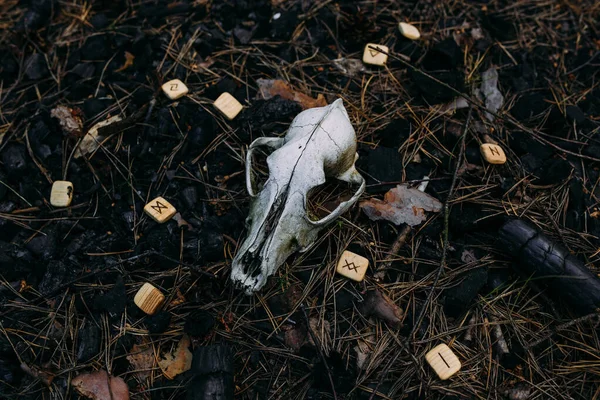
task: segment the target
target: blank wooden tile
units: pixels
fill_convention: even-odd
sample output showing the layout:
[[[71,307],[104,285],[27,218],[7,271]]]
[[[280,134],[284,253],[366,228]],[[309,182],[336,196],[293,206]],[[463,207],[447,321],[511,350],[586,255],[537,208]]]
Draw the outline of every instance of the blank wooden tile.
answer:
[[[493,144],[489,143],[485,143],[480,146],[480,150],[482,155],[487,162],[491,164],[503,164],[507,161],[506,156],[503,150],[500,146]]]
[[[147,314],[151,315],[155,313],[162,305],[164,303],[165,297],[161,292],[161,291],[149,283],[144,283],[144,285],[139,289],[134,298],[134,303],[143,311]]]
[[[149,216],[159,223],[163,223],[171,219],[176,212],[176,209],[167,201],[161,197],[157,197],[144,206],[144,210]]]
[[[399,25],[399,29],[402,35],[409,39],[414,40],[419,39],[420,37],[420,33],[418,29],[414,26],[410,24],[404,22],[400,22]]]
[[[221,112],[224,116],[230,120],[232,120],[242,111],[243,107],[232,95],[227,92],[223,92],[214,103],[215,108]]]
[[[369,64],[383,66],[387,61],[388,55],[380,52],[374,49],[372,49],[369,47],[380,48],[382,51],[389,52],[389,48],[386,46],[369,43],[365,47],[363,55],[363,61],[365,64]]]
[[[338,262],[336,272],[352,280],[359,282],[363,280],[370,262],[366,258],[356,254],[349,251],[344,251]]]
[[[68,181],[54,181],[51,191],[50,200],[51,205],[57,207],[68,207],[71,203],[73,196],[73,184]]]
[[[461,364],[459,360],[449,347],[444,343],[438,345],[428,352],[425,356],[426,360],[436,373],[441,380],[445,380],[449,378],[460,370]]]
[[[162,87],[163,92],[172,100],[178,99],[187,94],[189,90],[183,82],[178,79],[174,79],[163,84]]]

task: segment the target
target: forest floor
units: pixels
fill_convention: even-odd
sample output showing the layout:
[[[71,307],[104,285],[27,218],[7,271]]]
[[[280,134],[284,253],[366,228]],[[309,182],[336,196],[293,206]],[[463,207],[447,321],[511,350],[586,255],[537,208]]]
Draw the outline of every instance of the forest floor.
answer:
[[[99,370],[125,381],[131,398],[352,399],[600,399],[599,314],[583,313],[561,294],[523,272],[497,241],[499,228],[509,216],[528,221],[586,265],[595,275],[600,267],[600,24],[600,3],[593,1],[369,1],[259,0],[101,1],[3,0],[0,6],[0,398],[76,398],[76,379]],[[282,136],[294,117],[305,108],[331,103],[342,98],[359,141],[357,167],[368,183],[362,200],[377,199],[400,183],[416,187],[429,176],[426,192],[444,206],[411,228],[384,220],[371,221],[358,203],[321,233],[311,250],[290,257],[257,293],[249,296],[230,282],[231,262],[246,234],[245,222],[250,202],[243,175],[248,144],[261,136]],[[425,360],[426,352],[445,342],[462,362],[461,370],[449,380],[440,380]],[[371,262],[364,281],[358,283],[336,274],[336,263],[346,249],[365,257]],[[310,213],[323,214],[353,191],[331,181],[309,200]],[[134,304],[135,293],[148,281],[167,297],[160,311],[149,317]],[[180,214],[162,225],[144,214],[144,205],[159,195],[171,203]],[[68,208],[50,205],[51,184],[59,179],[73,182],[73,200]],[[486,72],[497,73],[501,102],[492,114],[480,89]],[[229,91],[245,108],[230,121],[212,106],[215,98]],[[379,67],[361,62],[367,43],[389,47],[387,64]],[[492,166],[481,157],[480,144],[493,142],[506,152],[507,163]],[[102,144],[86,152],[80,149],[91,126],[111,118],[113,123],[100,131]],[[162,83],[179,78],[190,92],[173,102],[161,90]],[[266,78],[285,81],[281,96],[270,97],[260,90]],[[410,41],[399,32],[398,22],[409,22],[418,28],[422,37]],[[382,319],[374,309],[387,306],[395,314]]]

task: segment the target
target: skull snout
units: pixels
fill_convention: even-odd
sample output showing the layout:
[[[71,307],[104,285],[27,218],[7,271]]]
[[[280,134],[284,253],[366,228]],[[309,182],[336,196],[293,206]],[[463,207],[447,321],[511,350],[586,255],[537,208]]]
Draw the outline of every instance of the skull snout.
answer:
[[[295,252],[305,250],[315,240],[317,232],[307,221],[306,213],[298,213],[299,209],[304,209],[304,194],[296,192],[286,198],[285,202],[280,203],[276,201],[269,210],[258,210],[251,214],[249,233],[233,261],[231,279],[248,293],[258,290],[265,284],[268,277],[273,274],[280,265]]]

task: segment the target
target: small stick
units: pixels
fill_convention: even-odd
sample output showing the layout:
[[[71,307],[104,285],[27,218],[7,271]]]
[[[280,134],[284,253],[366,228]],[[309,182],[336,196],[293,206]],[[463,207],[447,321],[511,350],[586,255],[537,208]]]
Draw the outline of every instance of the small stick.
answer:
[[[545,335],[541,338],[525,346],[526,350],[530,349],[538,345],[544,341],[550,338],[555,334],[560,331],[564,330],[580,322],[584,322],[589,320],[591,321],[595,320],[596,325],[600,322],[600,313],[592,313],[572,320],[566,323],[559,325],[551,332]]]
[[[53,184],[54,181],[52,180],[47,171],[35,157],[32,149],[30,143],[29,137],[28,135],[29,131],[29,127],[27,127],[25,131],[25,135],[24,136],[26,140],[27,148],[29,154],[31,158],[40,171],[45,177],[47,179],[48,183]]]
[[[410,225],[406,224],[400,232],[392,245],[389,255],[382,265],[378,268],[376,273],[374,275],[375,279],[381,280],[385,279],[386,270],[392,265],[393,259],[406,242],[408,236],[412,229]]]
[[[406,224],[403,228],[399,233],[391,248],[388,256],[382,265],[378,268],[376,273],[374,275],[375,279],[381,280],[385,279],[386,270],[389,269],[393,261],[393,259],[404,245],[412,228],[410,225]],[[419,191],[424,192],[426,189],[429,182],[429,177],[424,175],[423,179],[418,188]]]

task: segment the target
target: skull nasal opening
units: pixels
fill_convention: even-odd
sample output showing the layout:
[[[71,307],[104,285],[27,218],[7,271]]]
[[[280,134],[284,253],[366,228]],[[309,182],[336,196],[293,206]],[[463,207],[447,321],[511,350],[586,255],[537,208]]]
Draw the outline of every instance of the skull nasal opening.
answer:
[[[262,257],[258,255],[254,255],[251,253],[246,253],[242,260],[243,266],[243,271],[245,275],[254,278],[261,274],[261,269]]]

